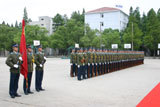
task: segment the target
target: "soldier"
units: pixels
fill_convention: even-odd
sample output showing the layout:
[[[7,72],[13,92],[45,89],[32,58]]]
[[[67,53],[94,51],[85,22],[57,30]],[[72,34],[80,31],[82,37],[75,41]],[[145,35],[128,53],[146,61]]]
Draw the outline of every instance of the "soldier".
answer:
[[[44,91],[43,87],[42,89],[42,84],[44,69],[44,63],[46,62],[46,58],[42,52],[42,47],[40,44],[38,47],[38,51],[35,56],[36,71],[36,78],[35,87],[37,92],[42,91]]]
[[[97,49],[96,52],[97,57],[95,58],[97,58],[96,60],[97,64],[96,62],[97,68],[97,75],[100,75],[99,65],[100,61],[100,56],[99,49]]]
[[[85,73],[84,71],[85,75],[85,79],[87,77],[88,79],[88,52],[87,48],[85,48],[84,52],[84,56],[85,62],[84,69]]]
[[[93,72],[92,70],[93,76],[97,76],[98,75],[97,72],[97,58],[96,49],[94,47],[93,52],[93,64],[94,62],[93,67]]]
[[[103,71],[103,59],[104,61],[103,57],[103,53],[101,48],[100,51],[100,55],[99,53],[100,57],[100,69],[101,75],[104,74]]]
[[[88,64],[89,68],[88,66],[89,70],[88,68],[89,72],[89,77],[92,77],[93,76],[92,69],[93,64],[92,66],[93,62],[93,55],[92,48],[89,49],[88,57],[89,61],[88,59],[89,63]]]
[[[77,60],[76,56],[75,49],[72,49],[71,57],[70,61],[71,65],[71,69],[70,76],[72,77],[76,76],[76,58]]]
[[[12,46],[13,50],[13,52],[11,52],[6,61],[6,63],[10,68],[10,82],[9,89],[9,93],[11,97],[11,98],[20,97],[22,96],[17,93],[18,87],[19,78],[20,74],[20,67],[23,62],[22,58],[20,54],[19,52],[18,54],[18,45],[16,44]]]
[[[32,93],[30,89],[32,77],[33,68],[34,58],[32,51],[32,49],[30,45],[28,45],[27,48],[27,56],[28,70],[27,78],[28,80],[28,88],[26,88],[26,79],[24,78],[23,88],[25,95],[32,94],[33,94],[33,91]]]
[[[82,80],[81,76],[83,76],[83,79],[87,79],[85,77],[85,72],[84,74],[85,70],[84,71],[85,60],[83,55],[83,51],[82,47],[79,51],[78,49],[77,59],[78,71],[77,78],[78,80]]]

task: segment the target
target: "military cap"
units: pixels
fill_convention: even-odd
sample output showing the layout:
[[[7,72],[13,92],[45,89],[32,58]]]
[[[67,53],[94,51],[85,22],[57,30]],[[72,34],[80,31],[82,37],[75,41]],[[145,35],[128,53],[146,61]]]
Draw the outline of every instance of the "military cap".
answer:
[[[13,44],[12,47],[18,47],[18,44]]]
[[[83,48],[81,48],[79,49],[83,51]]]
[[[38,48],[42,48],[42,45],[39,45]]]
[[[73,48],[72,51],[75,51],[75,48]]]
[[[89,50],[87,49],[89,48],[84,48],[85,51]]]
[[[27,45],[27,48],[32,48],[31,45]]]

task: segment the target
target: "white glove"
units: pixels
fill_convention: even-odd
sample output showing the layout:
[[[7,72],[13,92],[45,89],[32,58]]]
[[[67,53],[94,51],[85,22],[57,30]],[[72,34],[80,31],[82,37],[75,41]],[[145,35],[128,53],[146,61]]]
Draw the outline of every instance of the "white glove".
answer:
[[[90,65],[88,62],[88,67]]]
[[[14,64],[14,68],[18,68],[18,65],[16,64]]]
[[[41,63],[40,66],[41,67],[43,67]]]
[[[44,56],[45,61],[46,59],[46,57]]]
[[[19,57],[19,60],[22,61],[23,60],[22,57]]]
[[[78,65],[78,69],[80,66],[81,65]]]

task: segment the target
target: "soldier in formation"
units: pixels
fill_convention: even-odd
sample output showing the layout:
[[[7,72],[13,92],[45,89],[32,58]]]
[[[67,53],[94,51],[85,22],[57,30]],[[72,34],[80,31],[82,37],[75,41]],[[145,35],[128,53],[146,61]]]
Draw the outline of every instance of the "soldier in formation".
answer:
[[[22,96],[17,93],[18,87],[19,78],[20,74],[20,67],[23,62],[21,55],[18,51],[18,44],[15,44],[12,46],[13,52],[11,52],[9,56],[7,58],[6,63],[10,68],[10,82],[9,89],[9,93],[11,97],[11,98],[20,97]]]
[[[26,85],[26,79],[24,78],[23,88],[25,95],[32,94],[34,93],[30,90],[32,77],[33,67],[34,60],[34,56],[32,52],[32,49],[30,45],[28,45],[27,48],[27,56],[28,70],[27,78],[28,80]],[[26,86],[27,84],[27,88]]]
[[[42,47],[40,44],[38,47],[38,51],[35,56],[36,71],[36,79],[35,84],[36,82],[35,87],[37,92],[42,91],[46,90],[42,88],[42,83],[44,71],[44,65],[46,61],[46,57],[45,57],[43,52],[42,54]]]
[[[75,71],[76,67],[74,69],[74,64],[77,65],[78,69],[77,79],[80,80],[93,77],[96,76],[105,74],[111,72],[123,69],[134,66],[138,65],[143,64],[144,58],[144,52],[140,51],[132,51],[114,50],[101,49],[89,48],[90,49],[84,48],[86,49],[80,48],[76,53],[75,49],[73,49],[71,56],[71,73],[70,71],[71,77],[76,76],[75,74],[76,70]]]

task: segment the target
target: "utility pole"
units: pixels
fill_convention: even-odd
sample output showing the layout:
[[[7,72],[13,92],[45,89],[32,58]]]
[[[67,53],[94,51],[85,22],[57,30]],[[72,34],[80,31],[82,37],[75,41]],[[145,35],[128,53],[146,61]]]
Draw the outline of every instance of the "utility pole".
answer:
[[[102,43],[101,36],[101,30],[102,22],[100,22],[100,49],[101,47],[101,41]]]
[[[133,47],[133,21],[132,24],[132,52],[134,48]]]

